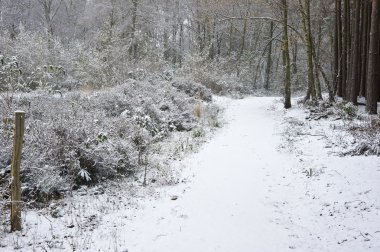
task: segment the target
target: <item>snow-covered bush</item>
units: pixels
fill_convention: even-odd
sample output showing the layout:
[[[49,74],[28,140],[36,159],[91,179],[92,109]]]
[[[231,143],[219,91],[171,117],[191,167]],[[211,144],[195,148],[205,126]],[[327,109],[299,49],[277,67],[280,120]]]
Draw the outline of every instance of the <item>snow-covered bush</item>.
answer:
[[[350,146],[350,148],[343,154],[348,155],[346,154],[353,155],[375,155],[380,156],[380,128],[379,119],[377,116],[364,114],[365,113],[358,113],[357,119],[352,121],[349,125],[346,125],[347,129],[354,141],[351,140],[354,144]]]
[[[205,134],[205,133],[204,129],[200,127],[197,127],[193,129],[192,136],[195,138],[203,137]]]
[[[186,79],[178,78],[174,80],[173,79],[172,85],[180,91],[184,92],[190,96],[193,97],[206,101],[211,101],[212,97],[210,90],[203,86],[189,79]]]
[[[251,76],[251,71],[249,76],[241,75],[241,70],[238,65],[236,59],[232,57],[224,59],[222,58],[217,61],[210,61],[199,55],[188,56],[184,71],[187,73],[191,73],[195,82],[199,83],[211,90],[214,94],[223,95],[237,95],[252,94],[254,87],[253,83],[254,77]],[[249,73],[249,70],[245,71]]]
[[[98,50],[92,46],[80,41],[74,41],[68,46],[64,46],[58,38],[48,39],[44,33],[27,31],[20,25],[18,35],[12,40],[7,38],[7,33],[0,37],[0,49],[1,69],[0,77],[2,80],[6,71],[8,78],[12,77],[13,81],[1,82],[8,85],[13,84],[13,87],[18,87],[17,90],[30,91],[37,89],[43,89],[52,91],[69,90],[77,88],[80,86],[89,86],[96,88],[115,85],[121,78],[116,72],[111,72],[108,64],[104,60],[104,55]],[[15,77],[15,68],[20,73]],[[12,69],[12,76],[10,74]]]
[[[47,92],[34,92],[27,94],[17,94],[11,110],[21,109],[26,111],[26,121],[25,142],[23,150],[22,169],[23,195],[28,198],[34,198],[39,201],[44,201],[60,196],[66,191],[74,189],[83,184],[94,184],[107,179],[131,174],[139,170],[142,160],[142,154],[146,155],[146,146],[162,140],[173,130],[184,131],[190,131],[196,127],[197,123],[194,112],[198,100],[195,94],[171,85],[168,81],[157,79],[149,81],[141,81],[129,80],[125,84],[99,91],[85,92],[68,92],[62,95],[53,95]],[[8,186],[6,182],[9,177],[12,137],[12,132],[2,116],[0,122],[0,160],[1,188]]]
[[[354,119],[357,115],[358,110],[357,106],[353,105],[353,103],[349,102],[340,102],[336,104],[336,106],[338,115],[340,115],[343,119],[350,120]]]
[[[374,155],[379,156],[380,154],[380,134],[378,133],[374,138],[370,140],[368,139],[362,139],[355,147],[349,154],[354,155]]]

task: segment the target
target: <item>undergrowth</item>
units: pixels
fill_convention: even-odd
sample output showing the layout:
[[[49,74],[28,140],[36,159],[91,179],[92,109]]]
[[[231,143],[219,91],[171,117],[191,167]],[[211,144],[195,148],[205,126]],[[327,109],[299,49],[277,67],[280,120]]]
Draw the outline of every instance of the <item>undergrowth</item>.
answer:
[[[107,180],[135,174],[145,169],[145,176],[149,166],[155,166],[149,162],[153,146],[168,137],[172,131],[195,132],[203,132],[207,124],[200,124],[199,117],[211,115],[211,113],[195,113],[194,110],[201,102],[205,103],[204,107],[208,108],[207,102],[211,101],[210,91],[199,84],[191,85],[187,79],[168,80],[163,78],[150,77],[142,80],[129,79],[125,84],[101,90],[74,91],[55,95],[42,90],[29,93],[14,93],[12,100],[7,100],[3,95],[0,99],[4,103],[9,103],[9,108],[0,115],[0,177],[1,201],[9,200],[8,188],[10,179],[11,152],[13,131],[12,126],[12,111],[20,109],[26,111],[26,126],[22,160],[21,178],[23,187],[22,192],[23,198],[36,205],[61,197],[71,190],[76,190],[82,185],[94,185]],[[214,125],[217,125],[214,113],[213,115]],[[194,133],[195,138],[203,135]]]

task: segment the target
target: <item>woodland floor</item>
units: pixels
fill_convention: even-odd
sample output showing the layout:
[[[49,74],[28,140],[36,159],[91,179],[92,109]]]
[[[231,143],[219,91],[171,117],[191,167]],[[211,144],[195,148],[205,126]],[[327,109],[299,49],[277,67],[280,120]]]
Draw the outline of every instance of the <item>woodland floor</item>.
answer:
[[[380,251],[380,159],[375,156],[338,156],[340,146],[326,141],[324,136],[333,132],[333,121],[327,120],[297,124],[293,121],[303,121],[306,115],[304,110],[297,107],[288,111],[283,110],[279,99],[254,97],[237,100],[216,97],[217,102],[226,108],[224,116],[225,125],[196,153],[190,154],[183,160],[174,161],[171,169],[178,170],[179,184],[168,186],[149,186],[140,190],[130,186],[127,182],[112,186],[101,192],[92,189],[87,193],[77,193],[50,206],[50,211],[29,211],[24,214],[25,227],[21,234],[5,234],[0,241],[0,251],[11,251],[17,247],[22,251],[118,251],[141,252],[207,252],[212,251],[225,252],[330,251],[335,252]],[[52,208],[59,212],[58,217],[52,218]]]

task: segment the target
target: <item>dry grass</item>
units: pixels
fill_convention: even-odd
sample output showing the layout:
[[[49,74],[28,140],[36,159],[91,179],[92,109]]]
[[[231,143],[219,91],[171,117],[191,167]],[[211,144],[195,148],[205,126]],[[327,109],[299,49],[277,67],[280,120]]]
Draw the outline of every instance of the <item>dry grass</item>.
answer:
[[[196,104],[195,109],[195,115],[198,120],[200,120],[202,115],[202,106],[200,101]]]

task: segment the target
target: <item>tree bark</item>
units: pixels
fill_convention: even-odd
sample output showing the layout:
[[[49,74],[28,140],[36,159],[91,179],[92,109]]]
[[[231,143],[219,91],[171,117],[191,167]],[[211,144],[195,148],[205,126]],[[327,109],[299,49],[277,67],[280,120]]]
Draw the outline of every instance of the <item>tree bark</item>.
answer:
[[[380,67],[379,60],[380,27],[379,25],[380,19],[379,21],[380,9],[380,0],[372,0],[371,26],[370,31],[369,59],[368,66],[368,71],[367,94],[367,99],[366,110],[371,114],[377,114],[377,104],[379,89],[380,74],[379,67]]]
[[[339,47],[339,26],[338,19],[340,19],[340,17],[338,11],[338,2],[341,0],[336,0],[335,3],[335,16],[334,35],[334,59],[333,78],[333,83],[335,92],[337,90],[339,75],[339,60],[340,56]]]
[[[343,41],[343,36],[342,15],[342,7],[341,0],[336,0],[336,13],[337,17],[338,33],[338,50],[339,56],[338,54],[339,64],[339,70],[337,82],[336,92],[337,96],[342,97],[343,83],[343,69],[344,71],[343,64],[344,66],[343,61],[344,59],[343,54],[344,50]]]
[[[290,61],[289,48],[288,27],[288,9],[287,0],[282,0],[283,14],[283,59],[284,63],[285,85],[285,99],[284,106],[286,109],[291,108],[291,88]]]
[[[228,52],[228,56],[231,56],[231,54],[233,50],[233,33],[234,29],[233,20],[230,20],[230,24],[229,37],[229,43]],[[235,10],[233,5],[232,14],[233,15],[235,15]]]
[[[362,53],[362,58],[361,73],[360,90],[359,94],[362,98],[366,96],[366,85],[367,77],[368,55],[368,43],[369,39],[370,17],[370,5],[368,1],[363,1],[363,13],[362,20],[363,24],[362,27],[363,27],[362,34],[362,47],[361,45]]]
[[[132,59],[137,59],[138,55],[137,54],[138,49],[138,45],[135,38],[136,36],[136,32],[137,16],[138,0],[132,0],[132,23],[131,40],[131,44],[129,50],[129,54],[134,58]]]
[[[270,22],[270,26],[269,37],[270,41],[269,41],[267,59],[266,71],[265,88],[267,90],[269,90],[270,77],[271,73],[272,63],[272,48],[274,27],[274,23],[272,22]]]
[[[248,19],[244,19],[243,30],[242,39],[241,37],[242,42],[240,50],[239,58],[243,55],[245,47],[245,43],[247,31]],[[248,16],[248,13],[247,14]]]
[[[313,44],[311,31],[310,12],[310,0],[304,0],[304,7],[303,5],[301,1],[302,0],[299,0],[299,4],[302,12],[301,17],[302,15],[302,20],[305,42],[305,43],[307,55],[308,88],[307,93],[304,99],[305,103],[308,99],[316,100],[316,94],[314,73],[313,52]]]
[[[345,11],[348,13],[346,13],[347,23],[347,68],[346,87],[345,100],[349,100],[350,99],[351,83],[351,73],[352,53],[352,42],[351,35],[352,37],[351,30],[351,0],[345,0],[346,2],[346,7]]]
[[[316,97],[320,100],[322,100],[321,82],[319,76],[318,70],[319,60],[319,56],[321,43],[322,37],[322,28],[321,23],[319,20],[318,27],[318,32],[317,39],[316,43],[313,43],[312,48],[313,48],[312,52],[313,52],[314,65],[315,77],[315,83]]]
[[[357,88],[360,84],[359,72],[360,62],[360,10],[361,12],[360,5],[360,0],[354,0],[355,6],[354,12],[355,14],[353,32],[354,36],[353,47],[352,57],[351,70],[350,95],[350,101],[355,105],[357,105]]]
[[[341,94],[340,94],[343,99],[346,99],[347,79],[347,74],[348,50],[348,17],[349,19],[347,12],[349,0],[344,0],[343,22],[342,37],[343,38],[342,45],[342,87]]]

